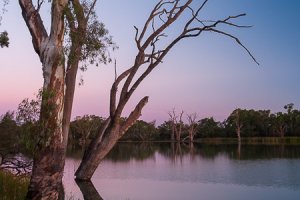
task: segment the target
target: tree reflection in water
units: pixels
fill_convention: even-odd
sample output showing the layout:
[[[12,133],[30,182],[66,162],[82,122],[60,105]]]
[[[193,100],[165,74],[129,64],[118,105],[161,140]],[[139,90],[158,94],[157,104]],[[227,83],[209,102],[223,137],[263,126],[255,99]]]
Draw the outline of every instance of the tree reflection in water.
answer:
[[[200,157],[203,159],[213,159],[220,155],[226,156],[234,160],[247,160],[260,159],[283,158],[300,158],[300,145],[276,144],[272,145],[258,144],[253,145],[251,144],[211,144],[191,143],[169,142],[163,142],[159,143],[151,142],[122,142],[117,144],[107,156],[106,160],[109,160],[113,162],[128,162],[132,160],[141,161],[155,157],[155,153],[158,153],[172,162],[180,160],[185,156],[189,155],[193,161],[196,157]],[[76,159],[80,159],[82,152],[73,152],[68,156]]]
[[[79,181],[75,180],[83,195],[84,200],[103,200],[103,199],[98,192],[91,181]]]
[[[123,142],[118,143],[103,162],[94,181],[95,186],[90,182],[77,182],[78,187],[74,188],[72,185],[73,177],[73,171],[77,167],[79,160],[76,153],[74,157],[69,156],[67,162],[68,168],[66,171],[66,193],[77,195],[72,199],[100,199],[107,198],[114,199],[139,198],[144,195],[151,195],[158,189],[171,189],[180,193],[185,191],[186,184],[204,188],[202,192],[209,191],[210,185],[214,191],[219,186],[229,187],[238,193],[243,191],[238,190],[245,187],[254,188],[265,190],[266,195],[273,194],[272,188],[287,189],[288,192],[300,190],[299,179],[300,175],[297,171],[300,165],[299,161],[300,155],[300,146],[284,144],[255,145],[249,144],[227,144],[171,143],[167,142],[159,143],[152,143],[148,142],[140,143]],[[96,191],[102,190],[101,195]],[[150,196],[147,199],[155,199]],[[80,195],[80,190],[83,195]]]

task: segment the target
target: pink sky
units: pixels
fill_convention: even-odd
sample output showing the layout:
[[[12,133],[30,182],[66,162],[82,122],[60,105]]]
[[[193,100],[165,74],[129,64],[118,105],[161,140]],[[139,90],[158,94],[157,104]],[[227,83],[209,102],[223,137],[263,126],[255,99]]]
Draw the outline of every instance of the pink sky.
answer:
[[[218,120],[223,120],[236,108],[270,109],[274,112],[282,111],[285,104],[293,102],[298,109],[300,102],[299,84],[300,76],[300,24],[292,22],[300,18],[298,10],[300,4],[297,0],[287,4],[283,1],[270,2],[257,0],[249,0],[243,1],[233,0],[223,1],[210,1],[205,12],[222,17],[247,12],[247,16],[239,21],[242,24],[250,24],[255,26],[250,29],[232,29],[231,32],[238,36],[253,53],[262,65],[258,67],[250,58],[235,42],[227,38],[209,34],[199,38],[185,41],[174,48],[159,67],[146,79],[131,100],[123,115],[128,114],[139,99],[146,95],[150,96],[150,100],[143,112],[142,118],[148,121],[157,120],[159,124],[168,118],[168,113],[174,106],[178,111],[183,109],[187,113],[197,112],[201,118],[213,116]],[[32,47],[30,35],[21,16],[21,11],[16,1],[11,1],[0,30],[8,30],[10,37],[10,48],[0,49],[0,77],[0,115],[9,110],[15,110],[22,99],[33,96],[42,85],[42,76],[41,65]],[[143,0],[132,0],[133,4],[120,0],[114,1],[102,0],[96,7],[101,19],[106,25],[120,49],[112,54],[117,60],[119,73],[132,64],[136,51],[133,38],[134,34],[133,25],[141,26],[150,10],[152,1]],[[114,77],[113,65],[97,67],[91,66],[86,73],[78,73],[84,77],[85,85],[77,88],[74,104],[73,115],[93,114],[106,116],[108,112],[109,89]],[[275,13],[284,13],[279,16]],[[45,13],[50,12],[46,8]]]

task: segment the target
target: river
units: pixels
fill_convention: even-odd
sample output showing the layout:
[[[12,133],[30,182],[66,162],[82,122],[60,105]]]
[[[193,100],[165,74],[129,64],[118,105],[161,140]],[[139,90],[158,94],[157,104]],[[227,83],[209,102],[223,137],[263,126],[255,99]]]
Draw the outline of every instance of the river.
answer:
[[[75,199],[134,200],[230,200],[240,199],[247,200],[263,200],[267,199],[278,200],[300,200],[300,146],[292,145],[210,145],[199,144],[195,145],[170,143],[119,143],[97,169],[92,179],[92,183],[78,186],[74,180],[74,173],[80,162],[81,152],[70,153],[66,161],[65,171],[63,180],[66,199]]]

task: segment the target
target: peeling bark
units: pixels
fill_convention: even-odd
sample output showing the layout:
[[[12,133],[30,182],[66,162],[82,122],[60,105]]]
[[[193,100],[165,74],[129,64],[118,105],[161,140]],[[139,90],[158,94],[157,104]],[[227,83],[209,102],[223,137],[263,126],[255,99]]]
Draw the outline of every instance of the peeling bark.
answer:
[[[78,0],[66,1],[68,0],[55,0],[51,1],[51,25],[49,35],[46,30],[40,15],[39,11],[44,1],[38,1],[35,8],[31,0],[19,0],[19,2],[24,20],[31,34],[33,46],[41,61],[44,81],[41,112],[40,120],[41,124],[41,131],[39,137],[39,142],[37,147],[39,150],[34,159],[34,163],[33,172],[27,196],[30,199],[57,199],[59,186],[61,182],[68,136],[73,101],[78,67],[82,54],[82,49],[85,42],[88,21],[93,12],[97,0],[93,0],[85,15],[84,4],[87,2],[81,2]],[[68,55],[67,70],[65,70],[65,61],[63,49],[63,45],[65,28],[65,18],[68,23],[71,43],[70,50]]]
[[[64,97],[65,83],[64,78],[65,74],[63,49],[62,46],[64,34],[64,22],[63,11],[66,5],[66,0],[57,0],[52,2],[52,18],[50,35],[48,36],[38,11],[33,5],[31,0],[19,0],[20,5],[23,17],[32,37],[32,41],[34,48],[40,59],[42,66],[44,82],[40,118],[40,133],[37,146],[38,151],[34,156],[34,160],[32,174],[27,195],[27,199],[58,199],[61,186],[65,159],[65,152],[64,137],[62,127],[62,122],[64,106]]]

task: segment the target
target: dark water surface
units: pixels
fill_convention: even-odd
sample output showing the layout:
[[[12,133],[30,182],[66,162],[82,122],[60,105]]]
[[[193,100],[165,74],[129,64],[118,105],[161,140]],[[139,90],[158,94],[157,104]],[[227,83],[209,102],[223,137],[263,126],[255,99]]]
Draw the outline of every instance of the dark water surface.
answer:
[[[83,194],[85,199],[124,200],[231,200],[239,199],[248,200],[263,200],[267,199],[278,200],[300,200],[300,146],[282,145],[196,145],[169,143],[119,143],[107,158],[101,163],[92,180],[93,184],[80,184],[83,195],[74,179],[73,175],[79,164],[80,160],[80,153],[76,153],[70,154],[66,162],[66,166],[64,178],[64,183],[66,199],[84,199]]]

